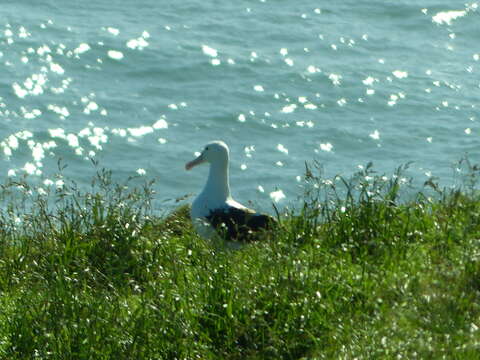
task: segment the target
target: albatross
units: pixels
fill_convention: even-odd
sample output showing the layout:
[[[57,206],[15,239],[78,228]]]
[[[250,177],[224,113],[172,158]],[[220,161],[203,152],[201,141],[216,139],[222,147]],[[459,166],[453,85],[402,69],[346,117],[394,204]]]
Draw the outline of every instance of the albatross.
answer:
[[[222,141],[212,141],[206,145],[199,156],[185,165],[186,170],[190,170],[194,167],[203,163],[210,163],[209,173],[206,184],[201,192],[193,201],[190,215],[196,231],[203,237],[208,238],[213,238],[215,234],[228,240],[245,241],[253,240],[256,233],[262,230],[269,229],[275,221],[273,217],[264,214],[260,214],[248,208],[234,200],[230,194],[229,177],[229,147]]]

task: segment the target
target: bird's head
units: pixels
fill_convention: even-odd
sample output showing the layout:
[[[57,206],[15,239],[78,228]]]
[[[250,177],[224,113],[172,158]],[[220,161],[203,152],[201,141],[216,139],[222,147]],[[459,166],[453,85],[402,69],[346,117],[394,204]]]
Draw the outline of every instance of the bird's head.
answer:
[[[203,150],[197,158],[189,162],[185,166],[186,170],[189,170],[198,165],[206,162],[212,164],[221,163],[227,163],[229,158],[229,149],[227,145],[222,141],[213,141],[204,146]]]

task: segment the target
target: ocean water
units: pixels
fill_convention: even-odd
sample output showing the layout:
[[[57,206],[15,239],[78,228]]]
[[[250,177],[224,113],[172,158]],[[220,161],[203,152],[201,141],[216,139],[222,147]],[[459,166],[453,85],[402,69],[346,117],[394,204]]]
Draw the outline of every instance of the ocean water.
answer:
[[[268,210],[272,203],[293,204],[301,191],[305,162],[319,161],[327,177],[337,174],[348,176],[370,161],[378,172],[391,174],[397,166],[412,161],[409,174],[420,184],[432,176],[447,182],[455,175],[455,162],[467,154],[473,163],[479,160],[480,36],[480,12],[477,2],[424,0],[340,2],[252,0],[230,1],[205,0],[167,1],[139,0],[132,3],[118,0],[87,2],[44,1],[5,2],[0,9],[0,175],[3,179],[24,177],[44,187],[62,186],[57,174],[59,160],[68,167],[62,173],[82,185],[88,185],[95,171],[91,158],[112,171],[117,180],[137,176],[155,179],[159,202],[199,192],[208,174],[206,165],[186,173],[183,166],[210,140],[223,139],[231,148],[231,187],[236,199]]]

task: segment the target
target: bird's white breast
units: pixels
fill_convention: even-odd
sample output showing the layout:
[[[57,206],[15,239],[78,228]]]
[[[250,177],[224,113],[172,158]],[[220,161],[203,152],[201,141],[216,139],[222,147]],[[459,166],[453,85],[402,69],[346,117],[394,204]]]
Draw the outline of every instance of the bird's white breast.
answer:
[[[204,238],[210,239],[216,235],[216,231],[209,223],[206,217],[210,214],[211,209],[221,206],[221,203],[214,197],[209,196],[205,192],[201,192],[195,199],[192,204],[191,213],[190,213],[192,222],[195,229],[200,236]]]

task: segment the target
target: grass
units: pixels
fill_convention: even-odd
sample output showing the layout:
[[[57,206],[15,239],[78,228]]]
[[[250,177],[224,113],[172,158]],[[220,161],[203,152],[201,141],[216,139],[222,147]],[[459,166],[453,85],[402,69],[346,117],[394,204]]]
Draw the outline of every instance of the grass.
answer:
[[[393,359],[478,359],[480,348],[480,200],[475,181],[478,168],[468,163],[470,178],[455,189],[441,189],[434,182],[402,203],[399,198],[404,188],[401,169],[388,178],[375,175],[370,165],[349,180],[338,177],[330,181],[323,180],[315,169],[306,168],[305,193],[297,208],[280,214],[280,226],[260,241],[233,251],[218,243],[203,240],[195,234],[188,219],[188,207],[181,207],[167,217],[155,217],[151,205],[154,195],[149,184],[137,188],[113,183],[109,172],[100,172],[89,191],[79,191],[73,183],[45,195],[23,183],[8,183],[3,186],[0,237],[0,359]]]

